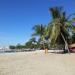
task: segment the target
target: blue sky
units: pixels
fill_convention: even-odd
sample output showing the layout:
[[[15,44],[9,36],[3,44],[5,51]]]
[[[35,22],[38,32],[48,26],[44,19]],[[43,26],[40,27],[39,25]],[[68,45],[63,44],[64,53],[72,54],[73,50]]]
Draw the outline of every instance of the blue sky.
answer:
[[[25,42],[29,40],[33,31],[32,28],[35,24],[45,24],[43,25],[47,24],[46,25],[50,22],[51,18],[49,11],[49,7],[59,6],[63,6],[64,10],[67,10],[65,11],[69,14],[75,12],[75,0],[0,0],[0,46],[16,45],[18,43],[24,44]]]

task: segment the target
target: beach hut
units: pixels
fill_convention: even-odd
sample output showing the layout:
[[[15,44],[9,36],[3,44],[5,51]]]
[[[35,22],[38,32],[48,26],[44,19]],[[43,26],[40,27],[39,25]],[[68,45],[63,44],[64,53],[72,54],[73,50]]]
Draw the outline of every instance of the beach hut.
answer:
[[[75,43],[70,45],[69,46],[70,50],[69,48],[70,52],[75,52]]]

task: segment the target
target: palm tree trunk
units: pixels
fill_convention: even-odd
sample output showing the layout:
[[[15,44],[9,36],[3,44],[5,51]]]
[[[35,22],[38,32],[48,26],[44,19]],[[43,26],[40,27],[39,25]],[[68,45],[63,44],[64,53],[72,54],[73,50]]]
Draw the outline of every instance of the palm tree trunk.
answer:
[[[65,38],[61,32],[61,35],[65,43],[65,50],[68,50],[68,53],[70,53],[68,46],[68,44]]]

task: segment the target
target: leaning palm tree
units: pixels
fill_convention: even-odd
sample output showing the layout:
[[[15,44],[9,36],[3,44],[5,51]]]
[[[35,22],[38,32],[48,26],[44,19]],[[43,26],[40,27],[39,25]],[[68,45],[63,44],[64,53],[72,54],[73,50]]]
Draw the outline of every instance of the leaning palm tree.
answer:
[[[63,43],[65,46],[65,50],[63,51],[67,50],[69,52],[68,44],[69,30],[72,29],[72,24],[73,20],[67,20],[70,19],[66,17],[66,13],[62,11],[62,8],[60,7],[61,8],[57,7],[53,7],[55,8],[50,8],[50,11],[52,15],[52,19],[54,19],[52,21],[49,25],[47,31],[49,35],[49,38],[52,46],[53,44],[53,47],[58,40],[59,43],[61,39],[62,40],[63,38],[64,43]],[[51,28],[51,29],[50,30],[50,28]]]
[[[33,27],[34,33],[33,32],[32,36],[38,36],[41,41],[43,44],[44,50],[45,48],[44,44],[45,36],[45,25],[44,27],[41,23],[41,25],[36,25]]]

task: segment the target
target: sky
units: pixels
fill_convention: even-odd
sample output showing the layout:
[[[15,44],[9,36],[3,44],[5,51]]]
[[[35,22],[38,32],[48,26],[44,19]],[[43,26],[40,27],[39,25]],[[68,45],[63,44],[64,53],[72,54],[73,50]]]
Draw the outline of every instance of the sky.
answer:
[[[62,6],[67,13],[68,13],[67,15],[71,14],[69,13],[74,13],[75,11],[75,0],[0,0],[0,46],[4,46],[15,45],[19,43],[24,44],[30,39],[33,32],[32,27],[37,24],[42,24],[47,25],[51,20],[51,16],[49,10],[49,8],[56,6]]]

